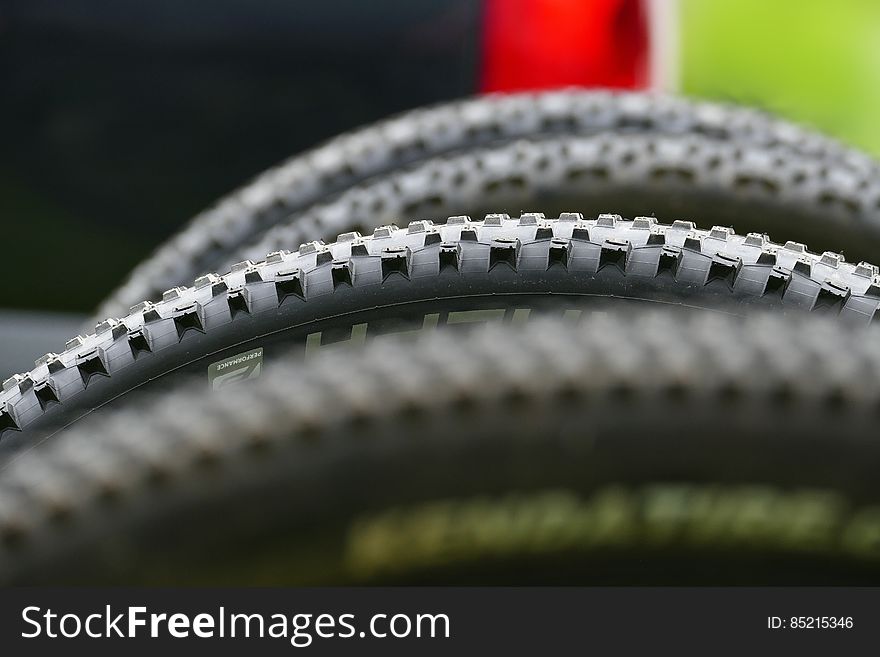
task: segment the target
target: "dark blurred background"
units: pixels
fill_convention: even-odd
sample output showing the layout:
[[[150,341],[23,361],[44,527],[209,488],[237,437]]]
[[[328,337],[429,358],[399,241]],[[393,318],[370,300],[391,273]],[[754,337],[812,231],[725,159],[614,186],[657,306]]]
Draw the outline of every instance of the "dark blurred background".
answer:
[[[0,47],[3,141],[0,151],[0,207],[4,268],[29,274],[5,282],[0,306],[86,311],[99,302],[137,262],[199,210],[269,166],[338,133],[408,108],[474,93],[479,3],[467,0],[152,0],[8,0],[0,5]],[[59,269],[72,265],[75,284]]]

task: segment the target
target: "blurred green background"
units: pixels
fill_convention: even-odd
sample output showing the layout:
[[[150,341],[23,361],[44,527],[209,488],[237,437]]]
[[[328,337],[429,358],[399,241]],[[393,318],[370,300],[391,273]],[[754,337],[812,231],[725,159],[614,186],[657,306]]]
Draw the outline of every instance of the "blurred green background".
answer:
[[[679,0],[680,85],[683,93],[700,97],[732,101],[761,107],[823,130],[880,156],[880,131],[877,127],[877,118],[880,113],[880,0]]]

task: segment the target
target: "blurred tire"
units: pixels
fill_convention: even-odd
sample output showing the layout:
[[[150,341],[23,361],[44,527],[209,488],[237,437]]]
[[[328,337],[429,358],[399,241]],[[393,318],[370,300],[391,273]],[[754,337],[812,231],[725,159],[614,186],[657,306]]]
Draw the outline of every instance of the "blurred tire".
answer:
[[[807,321],[764,315],[739,320],[714,314],[654,313],[594,315],[579,324],[547,320],[517,327],[499,326],[464,336],[448,330],[425,335],[413,343],[382,339],[357,352],[323,352],[307,364],[290,361],[250,384],[211,393],[199,385],[170,390],[143,407],[129,408],[71,431],[44,452],[26,455],[10,466],[0,483],[0,578],[14,582],[310,584],[347,583],[700,583],[868,584],[880,580],[880,489],[877,484],[880,444],[873,439],[880,399],[880,345],[875,327],[842,327],[826,318]]]
[[[505,144],[522,139],[609,134],[642,134],[648,136],[690,136],[699,143],[704,141],[768,149],[760,174],[773,173],[776,158],[785,161],[784,169],[798,175],[791,165],[812,162],[828,174],[840,170],[845,183],[830,182],[831,193],[821,210],[832,215],[840,211],[837,194],[852,198],[848,185],[869,185],[856,200],[856,209],[843,207],[844,216],[869,232],[873,230],[879,213],[870,182],[877,172],[877,164],[867,156],[816,133],[748,109],[641,94],[611,94],[603,92],[565,91],[542,94],[496,95],[411,112],[337,138],[268,171],[198,216],[179,234],[133,271],[129,278],[98,310],[95,317],[121,316],[141,300],[156,300],[167,289],[222,266],[270,227],[353,186],[435,158]],[[313,233],[314,225],[303,231],[303,240],[323,239],[357,228],[358,224],[342,221]],[[522,194],[502,195],[494,209],[507,207],[512,211],[543,206],[539,197],[521,200]],[[431,206],[422,218],[439,218],[458,212],[478,214],[476,207],[454,208],[442,205]],[[685,196],[676,215],[684,219],[700,217],[705,204],[698,199],[691,205]],[[687,148],[665,163],[673,169],[694,166]],[[648,198],[631,212],[666,216],[664,207],[653,207]],[[715,205],[737,201],[738,190],[729,190],[733,197],[714,197]],[[852,250],[857,257],[876,257],[880,250]],[[603,205],[596,212],[619,210],[615,205]],[[620,164],[609,160],[602,165],[616,169]],[[570,199],[563,209],[579,206]],[[300,240],[283,245],[293,249]]]

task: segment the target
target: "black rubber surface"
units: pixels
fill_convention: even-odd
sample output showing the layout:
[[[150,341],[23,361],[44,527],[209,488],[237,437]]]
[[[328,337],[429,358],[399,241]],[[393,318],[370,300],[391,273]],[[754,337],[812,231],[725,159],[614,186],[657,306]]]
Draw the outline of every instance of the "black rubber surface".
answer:
[[[603,309],[620,302],[663,304],[741,314],[757,308],[835,315],[848,322],[867,324],[873,320],[880,305],[880,280],[873,264],[847,264],[839,253],[812,254],[798,243],[774,244],[758,233],[740,237],[725,227],[699,231],[690,221],[663,225],[648,217],[625,221],[613,214],[586,221],[574,213],[552,220],[528,213],[515,220],[505,215],[489,215],[481,222],[455,216],[442,225],[414,221],[406,230],[390,226],[377,229],[371,238],[345,233],[334,245],[306,244],[296,253],[275,252],[259,263],[239,262],[226,276],[201,276],[192,288],[174,288],[157,304],[141,304],[122,320],[110,319],[98,325],[96,334],[72,339],[63,353],[43,356],[32,371],[7,379],[0,394],[0,451],[7,454],[28,447],[74,421],[133,390],[158,390],[171,385],[169,375],[207,377],[210,366],[261,349],[265,369],[296,344],[320,345],[343,339],[365,340],[379,333],[426,328],[441,324],[473,321],[467,312],[516,320],[535,310]]]
[[[320,238],[331,240],[338,232],[356,230],[367,233],[402,216],[419,219],[537,208],[551,216],[574,207],[590,218],[612,210],[626,216],[659,216],[668,221],[697,219],[705,225],[736,226],[741,233],[756,231],[848,254],[853,259],[875,260],[880,250],[880,178],[870,175],[860,176],[780,147],[771,148],[692,135],[628,134],[613,132],[584,137],[576,136],[536,138],[436,158],[364,182],[323,203],[290,215],[236,249],[234,258],[217,261],[221,269],[242,258],[260,259],[265,253]]]
[[[585,313],[577,320],[538,321],[462,334],[446,329],[411,342],[383,338],[361,350],[321,351],[309,363],[287,361],[256,381],[211,393],[199,384],[169,391],[148,403],[84,425],[42,451],[23,455],[0,478],[0,580],[20,582],[269,584],[292,583],[699,583],[876,584],[880,579],[880,446],[874,429],[880,414],[880,346],[876,326],[846,327],[828,318],[785,318],[776,313],[737,319],[720,314]]]
[[[363,227],[369,229],[400,218],[437,219],[453,214],[542,208],[553,213],[574,207],[589,215],[612,211],[709,221],[705,210],[728,205],[747,215],[758,208],[740,203],[752,192],[778,198],[786,190],[797,206],[813,203],[820,206],[809,222],[818,221],[821,231],[830,220],[848,220],[870,231],[880,224],[877,205],[880,189],[874,182],[878,165],[869,157],[825,136],[750,109],[655,95],[570,90],[538,94],[493,95],[417,110],[341,136],[271,169],[193,219],[185,229],[134,270],[128,281],[101,306],[98,317],[121,315],[135,302],[158,299],[165,289],[222,267],[273,225],[295,221],[296,216],[357,185],[378,182],[403,169],[435,162],[432,170],[442,165],[442,158],[509,146],[519,140],[563,139],[567,139],[609,135],[613,151],[592,155],[593,165],[580,168],[581,180],[571,180],[572,167],[558,168],[567,160],[558,148],[542,153],[528,170],[525,192],[542,189],[549,192],[582,188],[580,195],[559,198],[560,207],[550,207],[544,194],[525,194],[508,180],[523,176],[491,164],[485,173],[474,162],[461,173],[466,177],[490,175],[484,183],[494,195],[483,204],[472,201],[457,206],[444,201],[463,186],[457,182],[433,179],[413,190],[404,186],[384,199],[384,208],[364,205],[364,220],[350,207],[320,227],[303,220],[299,236],[282,244],[283,248]],[[600,169],[613,180],[630,177],[635,184],[687,185],[675,193],[679,200],[672,206],[662,203],[664,196],[627,192],[621,197],[632,204],[624,208],[617,199],[598,196],[589,179]],[[626,135],[657,139],[671,137],[672,148],[646,144],[625,145]],[[708,150],[725,144],[745,152],[698,155],[693,148]],[[719,194],[706,185],[706,175],[722,188]],[[717,177],[732,164],[737,177]],[[726,164],[719,173],[712,166],[715,157]],[[878,250],[852,254],[873,259]],[[806,242],[809,236],[787,235]],[[828,248],[851,247],[852,242]]]

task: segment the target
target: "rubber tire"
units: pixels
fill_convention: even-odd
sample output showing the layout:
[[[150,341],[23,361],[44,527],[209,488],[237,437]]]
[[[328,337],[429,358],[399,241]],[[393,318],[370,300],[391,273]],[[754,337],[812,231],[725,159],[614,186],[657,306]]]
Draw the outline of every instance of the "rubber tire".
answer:
[[[570,90],[536,94],[512,94],[492,95],[413,111],[344,135],[265,172],[248,185],[218,201],[216,205],[195,217],[188,226],[134,270],[125,283],[102,304],[95,317],[124,316],[129,307],[145,299],[154,301],[166,289],[217,268],[247,242],[291,214],[299,212],[365,181],[435,157],[535,137],[589,135],[604,133],[663,135],[690,135],[708,140],[776,149],[785,160],[810,161],[861,180],[876,178],[877,164],[870,157],[822,135],[751,109],[657,95]],[[301,239],[310,240],[352,230],[354,226],[337,225],[324,233],[307,234]],[[442,210],[430,216],[434,218],[445,216]],[[475,207],[464,211],[476,214]],[[605,212],[616,206],[601,207]]]
[[[436,324],[451,323],[449,313],[489,309],[513,319],[519,310],[603,309],[624,302],[719,310],[739,315],[759,308],[838,315],[847,322],[868,323],[875,318],[880,301],[878,268],[867,264],[851,265],[834,253],[812,254],[798,243],[774,244],[758,233],[740,237],[727,228],[696,229],[690,221],[663,225],[648,217],[626,222],[614,214],[587,221],[577,214],[561,215],[557,221],[530,213],[517,219],[495,214],[476,222],[457,216],[442,225],[413,221],[406,230],[388,226],[365,239],[349,233],[332,245],[304,244],[296,254],[275,252],[259,263],[242,262],[224,277],[203,276],[190,288],[173,288],[159,304],[143,304],[122,320],[106,320],[93,335],[71,339],[63,353],[43,356],[32,371],[7,379],[0,394],[0,453],[8,455],[37,443],[111,401],[119,406],[131,391],[161,390],[171,384],[171,375],[205,377],[210,366],[261,347],[266,368],[277,358],[287,358],[291,346],[350,338],[354,327],[366,327],[366,335],[422,328],[431,314]]]
[[[698,219],[706,225],[736,225],[741,232],[759,231],[809,244],[822,244],[825,249],[872,261],[880,254],[880,178],[860,178],[782,149],[718,141],[695,135],[672,136],[612,133],[595,136],[534,139],[442,157],[365,182],[320,205],[288,217],[235,251],[234,259],[215,262],[222,269],[240,259],[260,259],[263,254],[322,237],[331,239],[339,232],[358,230],[367,233],[402,216],[422,219],[459,214],[481,214],[503,208],[541,208],[548,216],[576,207],[586,216],[595,217],[611,209],[625,216],[659,216],[668,219]]]
[[[827,318],[793,321],[776,313],[737,320],[720,314],[643,313],[582,316],[581,323],[542,321],[461,334],[448,330],[423,335],[419,341],[378,340],[359,352],[322,352],[306,364],[287,361],[249,384],[210,393],[202,384],[170,390],[158,398],[73,430],[45,451],[22,456],[0,481],[0,580],[19,583],[328,584],[348,583],[643,584],[865,584],[880,582],[880,491],[876,476],[880,453],[874,430],[880,411],[880,346],[876,327],[843,327]]]

